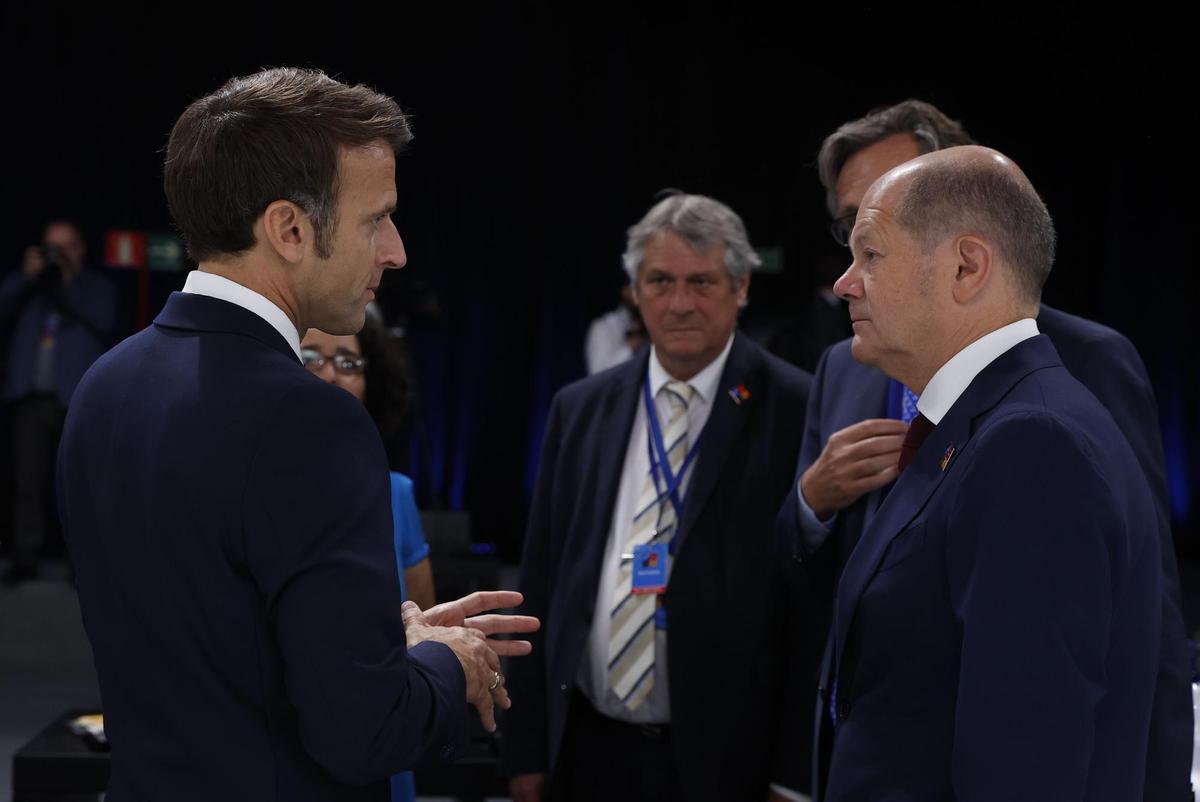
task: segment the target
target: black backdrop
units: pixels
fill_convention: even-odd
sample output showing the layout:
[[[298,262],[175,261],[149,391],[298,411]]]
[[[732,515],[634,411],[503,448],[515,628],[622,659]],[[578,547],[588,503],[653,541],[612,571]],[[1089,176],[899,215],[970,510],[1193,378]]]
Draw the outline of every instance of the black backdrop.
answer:
[[[750,291],[755,314],[783,314],[799,306],[812,281],[812,266],[828,249],[822,196],[811,164],[822,137],[844,120],[911,95],[929,100],[965,122],[975,137],[1017,159],[1040,189],[1059,225],[1062,248],[1045,297],[1055,305],[1118,327],[1138,344],[1157,387],[1171,467],[1178,541],[1191,554],[1197,518],[1194,446],[1200,409],[1192,318],[1196,98],[1178,26],[1143,3],[1107,18],[1088,5],[1047,5],[1039,11],[844,4],[823,14],[800,8],[656,11],[592,4],[569,13],[529,3],[462,4],[433,12],[421,6],[214,9],[190,3],[170,12],[67,11],[56,3],[5,4],[0,52],[6,78],[3,121],[7,158],[0,187],[0,260],[11,270],[48,215],[72,215],[83,223],[95,253],[106,228],[170,230],[161,188],[161,152],[174,119],[186,104],[234,75],[281,63],[315,67],[393,94],[413,116],[416,139],[399,163],[400,224],[410,265],[386,279],[380,302],[393,320],[405,321],[422,395],[422,428],[414,470],[423,502],[471,510],[479,537],[517,554],[544,418],[553,391],[582,374],[582,339],[588,320],[615,304],[623,233],[663,186],[713,194],[743,214],[755,245],[784,248],[786,272],[757,278]],[[182,274],[155,274],[154,304],[182,283]],[[129,329],[133,330],[133,278],[120,274]]]

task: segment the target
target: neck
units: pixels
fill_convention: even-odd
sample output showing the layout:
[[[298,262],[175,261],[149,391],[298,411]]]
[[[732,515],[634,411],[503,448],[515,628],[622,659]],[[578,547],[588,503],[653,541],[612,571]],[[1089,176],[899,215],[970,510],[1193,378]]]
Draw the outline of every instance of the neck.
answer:
[[[959,321],[959,325],[937,341],[945,345],[930,352],[929,357],[920,365],[913,365],[911,370],[905,370],[906,376],[895,376],[919,396],[939,369],[964,349],[984,336],[1030,315],[1014,310],[1004,310],[978,320],[964,318]]]
[[[268,268],[259,267],[247,262],[225,262],[209,261],[197,265],[200,271],[220,276],[258,293],[269,300],[284,312],[302,335],[308,328],[304,323],[294,294],[287,282],[278,277]]]
[[[661,366],[672,379],[683,382],[689,381],[715,361],[720,356],[721,350],[714,354],[698,356],[694,358],[674,358],[666,354],[661,349],[655,349],[655,354]]]

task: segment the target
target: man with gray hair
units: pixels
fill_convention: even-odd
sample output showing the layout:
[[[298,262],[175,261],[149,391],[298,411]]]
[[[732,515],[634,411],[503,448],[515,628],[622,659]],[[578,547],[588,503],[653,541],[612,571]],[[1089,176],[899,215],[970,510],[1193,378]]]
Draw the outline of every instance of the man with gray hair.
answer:
[[[918,410],[919,397],[901,382],[853,359],[849,339],[828,349],[817,369],[795,487],[781,514],[781,531],[789,549],[812,570],[830,583],[825,592],[831,595],[843,567],[897,477],[902,440]],[[1146,800],[1181,799],[1188,795],[1191,756],[1190,653],[1180,614],[1178,575],[1169,525],[1164,462],[1153,393],[1142,361],[1130,341],[1112,329],[1040,304],[1034,312],[1038,329],[1049,337],[1069,372],[1102,402],[1118,423],[1153,491],[1157,520],[1147,524],[1159,531],[1163,573],[1162,638],[1146,774]],[[909,99],[844,124],[824,141],[818,160],[819,177],[825,189],[835,237],[844,245],[865,193],[884,173],[922,154],[973,142],[963,126],[930,104]],[[816,775],[821,777],[828,762],[830,715],[818,718]],[[946,198],[928,197],[914,205],[924,217],[951,219]],[[827,657],[822,683],[826,712],[832,690]]]
[[[534,642],[542,657],[511,667],[508,687],[525,702],[506,719],[503,758],[515,800],[759,800],[808,789],[805,728],[791,725],[809,719],[812,703],[803,666],[811,666],[812,646],[798,617],[805,608],[787,563],[772,557],[771,535],[773,516],[786,496],[801,437],[810,376],[771,356],[736,329],[738,310],[746,303],[751,270],[758,262],[740,218],[728,206],[705,196],[673,194],[660,201],[630,231],[624,260],[652,347],[636,359],[563,388],[552,403],[521,567],[522,612],[540,611],[548,618]],[[731,648],[714,648],[715,635]]]

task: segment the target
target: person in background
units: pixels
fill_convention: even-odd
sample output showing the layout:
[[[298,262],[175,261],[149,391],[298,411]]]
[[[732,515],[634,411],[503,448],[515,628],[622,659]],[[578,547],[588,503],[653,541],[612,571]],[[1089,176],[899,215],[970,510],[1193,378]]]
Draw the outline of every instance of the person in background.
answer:
[[[770,548],[774,516],[786,495],[802,435],[811,376],[773,357],[737,328],[738,313],[747,302],[752,267],[759,262],[740,216],[714,198],[679,193],[666,196],[629,230],[624,260],[652,345],[623,365],[573,383],[555,395],[547,425],[521,565],[522,611],[546,621],[545,633],[536,635],[537,658],[510,665],[510,686],[523,702],[507,719],[501,756],[515,802],[703,801],[800,799],[808,786],[805,739],[812,714],[809,680],[815,671],[800,577]]]
[[[616,308],[592,321],[587,332],[585,344],[585,358],[588,375],[597,373],[625,362],[649,342],[645,326],[633,297],[632,286],[626,281],[621,290],[620,303]]]
[[[86,243],[77,225],[67,220],[52,220],[44,227],[42,245],[26,248],[21,268],[0,281],[0,341],[8,344],[6,368],[3,380],[3,400],[11,405],[12,434],[11,469],[13,488],[11,566],[3,578],[4,584],[14,584],[38,576],[38,554],[47,534],[47,511],[52,466],[68,404],[83,373],[110,345],[115,322],[117,292],[104,276],[85,268]]]
[[[383,325],[368,315],[364,329],[357,335],[334,336],[316,329],[309,329],[302,342],[302,356],[306,367],[315,375],[346,390],[361,401],[384,437],[404,418],[407,409],[409,381],[404,363]],[[409,476],[391,471],[394,531],[397,559],[401,574],[402,592],[424,610],[436,604],[428,544],[425,542]]]

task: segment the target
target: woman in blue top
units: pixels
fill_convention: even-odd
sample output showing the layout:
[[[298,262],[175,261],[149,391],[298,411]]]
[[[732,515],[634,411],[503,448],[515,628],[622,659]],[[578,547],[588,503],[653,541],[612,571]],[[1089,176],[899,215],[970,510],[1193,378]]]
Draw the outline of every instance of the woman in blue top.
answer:
[[[310,328],[302,341],[301,352],[305,367],[322,379],[343,388],[364,402],[384,437],[388,437],[392,426],[403,417],[407,404],[407,385],[402,361],[380,325],[369,316],[360,335],[335,336]],[[411,599],[425,611],[435,604],[433,580],[429,558],[429,548],[423,535],[410,479],[402,474],[391,471],[393,533],[398,570],[401,584],[401,600]],[[412,772],[403,772],[392,777],[392,802],[413,802],[415,795]]]

